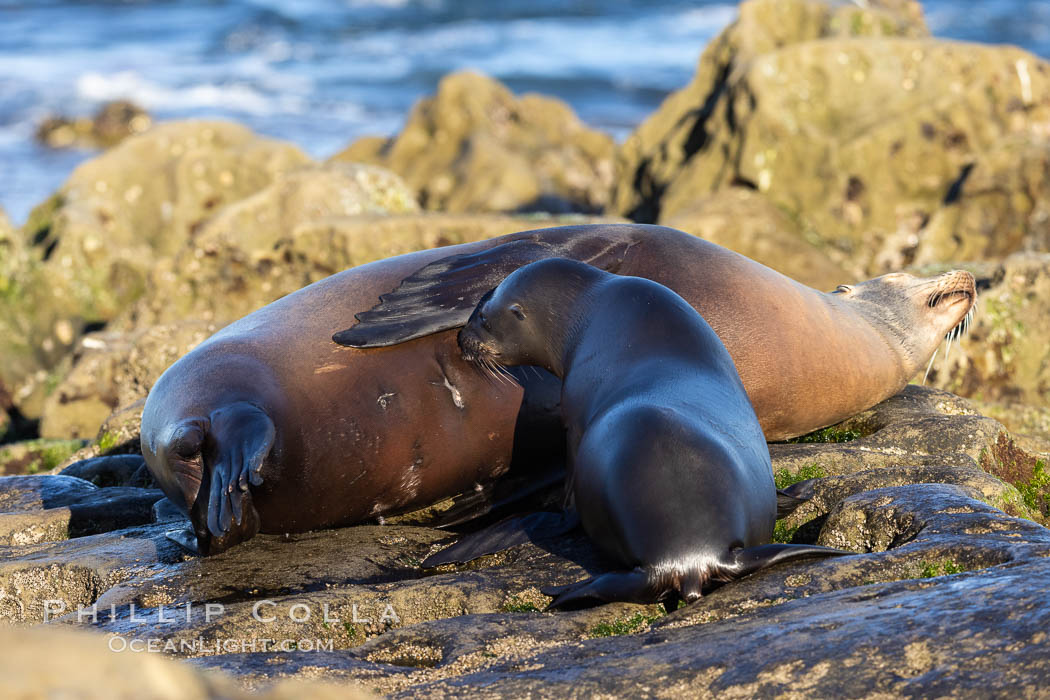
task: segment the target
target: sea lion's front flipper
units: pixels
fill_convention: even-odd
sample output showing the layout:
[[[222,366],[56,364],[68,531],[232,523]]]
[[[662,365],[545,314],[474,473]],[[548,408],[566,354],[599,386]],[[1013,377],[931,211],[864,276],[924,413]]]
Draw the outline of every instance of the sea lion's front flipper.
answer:
[[[551,246],[531,240],[516,240],[476,253],[451,256],[430,263],[402,281],[396,289],[380,296],[378,304],[369,310],[356,314],[357,324],[349,329],[336,333],[332,340],[342,345],[364,348],[389,346],[415,338],[464,325],[482,296],[495,287],[509,274],[520,267],[552,255]]]
[[[571,607],[580,607],[599,603],[620,602],[635,602],[644,604],[656,602],[648,573],[641,567],[629,571],[611,572],[563,586],[549,587],[540,590],[543,594],[554,598],[548,609]]]
[[[464,537],[452,545],[430,556],[421,563],[421,568],[429,568],[452,563],[465,563],[482,556],[499,552],[514,546],[537,540],[549,539],[570,531],[580,523],[576,513],[558,513],[545,511],[530,514],[526,516],[505,519],[489,527]]]
[[[337,344],[361,348],[390,346],[416,338],[465,325],[481,298],[517,269],[533,262],[552,257],[563,257],[587,263],[607,271],[616,272],[633,243],[620,237],[608,237],[588,231],[566,237],[554,244],[540,239],[542,231],[474,253],[451,256],[430,263],[403,280],[395,290],[380,296],[378,305],[355,315],[358,323],[349,329],[335,333],[333,339]]]
[[[266,413],[253,404],[240,402],[215,410],[210,417],[210,434],[214,447],[208,454],[211,458],[210,483],[207,516],[208,529],[215,538],[223,538],[230,530],[232,524],[242,525],[243,503],[249,484],[260,485],[264,481],[261,472],[264,461],[273,446],[276,433],[274,423]]]
[[[823,557],[856,554],[854,552],[816,545],[788,544],[768,544],[754,547],[734,549],[730,554],[730,561],[728,567],[731,578],[740,578],[772,565],[782,562],[805,557]]]

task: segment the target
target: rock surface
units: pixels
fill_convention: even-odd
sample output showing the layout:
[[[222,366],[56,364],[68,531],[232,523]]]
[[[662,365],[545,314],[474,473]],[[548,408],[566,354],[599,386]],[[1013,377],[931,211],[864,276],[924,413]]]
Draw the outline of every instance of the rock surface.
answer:
[[[703,197],[740,184],[754,188],[798,222],[806,237],[837,255],[844,255],[869,274],[879,274],[914,262],[995,259],[1020,249],[1047,249],[1047,143],[1044,126],[1050,115],[1050,65],[1019,48],[962,44],[922,38],[926,29],[916,21],[883,11],[801,0],[752,0],[741,5],[739,19],[706,48],[693,83],[674,95],[627,140],[620,152],[613,206],[622,214],[641,221],[667,221]]]
[[[152,120],[146,111],[134,103],[124,100],[116,100],[102,105],[92,117],[72,117],[61,115],[50,116],[41,121],[37,129],[36,136],[37,140],[52,148],[110,148],[129,136],[143,132],[151,126]]]
[[[1046,669],[1046,611],[1041,583],[1050,557],[1050,532],[1039,523],[1050,515],[1050,480],[1040,478],[1034,458],[1013,444],[1006,428],[978,414],[967,401],[940,390],[911,386],[899,395],[838,426],[802,441],[771,446],[777,481],[806,502],[777,526],[777,539],[829,544],[856,552],[854,556],[781,565],[711,591],[697,603],[666,615],[659,607],[618,604],[571,612],[540,613],[549,600],[538,589],[604,570],[605,562],[581,533],[531,543],[462,566],[422,572],[418,562],[447,542],[450,534],[418,525],[370,525],[289,536],[261,535],[216,557],[200,559],[185,554],[165,536],[187,521],[163,498],[144,521],[142,505],[159,499],[159,492],[136,486],[138,457],[114,456],[71,465],[65,475],[0,478],[0,534],[12,543],[0,550],[0,617],[17,624],[43,621],[100,630],[126,644],[157,644],[203,668],[224,670],[249,688],[291,678],[357,682],[374,692],[399,695],[621,694],[629,687],[660,695],[762,695],[788,691],[815,694],[933,694],[970,688],[1023,694]],[[97,514],[83,530],[69,526],[77,507]],[[97,518],[101,503],[121,517]]]
[[[843,256],[839,256],[806,238],[799,224],[762,194],[744,187],[730,187],[708,196],[698,198],[691,204],[662,220],[662,224],[681,230],[735,251],[816,289],[827,291],[864,276]]]
[[[585,127],[567,105],[555,99],[531,94],[515,97],[502,84],[478,73],[464,72],[443,77],[436,94],[417,103],[400,134],[391,139],[368,138],[357,141],[333,159],[375,163],[399,173],[417,192],[424,208],[452,212],[511,212],[532,211],[597,213],[604,210],[612,180],[614,146],[611,137]]]
[[[8,650],[0,660],[0,673],[6,698],[61,698],[74,697],[86,700],[117,698],[141,698],[145,700],[240,700],[250,698],[265,700],[293,700],[304,697],[361,700],[372,696],[355,685],[340,685],[306,682],[278,684],[257,693],[246,692],[227,676],[212,672],[204,673],[156,654],[113,650],[121,648],[99,635],[77,631],[48,628],[20,629],[5,627],[0,629],[0,643]]]
[[[978,296],[978,310],[972,331],[946,361],[942,358],[935,362],[930,373],[931,383],[962,395],[974,398],[1002,417],[1018,432],[1034,434],[1050,440],[1050,287],[1050,253],[1024,253],[1011,256],[981,276],[986,286]]]
[[[142,294],[149,272],[158,261],[176,253],[204,221],[225,204],[241,199],[269,185],[279,173],[308,164],[310,159],[292,145],[258,137],[242,126],[217,122],[178,122],[165,124],[134,137],[78,167],[55,195],[34,210],[16,242],[17,265],[6,275],[5,294],[0,297],[0,351],[7,360],[0,369],[0,381],[7,385],[25,416],[38,417],[49,386],[47,374],[70,349],[85,329],[112,319]]]
[[[206,226],[174,259],[158,265],[151,279],[151,291],[114,323],[115,327],[130,329],[195,319],[224,325],[280,297],[347,268],[420,249],[473,241],[526,229],[613,219],[573,216],[568,217],[434,214],[347,215],[307,218],[288,228],[259,226],[243,227]]]
[[[101,426],[116,409],[126,407],[145,398],[155,381],[166,368],[218,330],[217,324],[205,322],[184,322],[151,326],[127,333],[108,331],[89,334],[80,340],[71,359],[71,368],[45,400],[40,423],[40,434],[45,437],[70,436],[95,439]]]
[[[18,475],[48,472],[64,462],[74,453],[85,446],[83,440],[51,439],[35,439],[0,445],[0,475]]]

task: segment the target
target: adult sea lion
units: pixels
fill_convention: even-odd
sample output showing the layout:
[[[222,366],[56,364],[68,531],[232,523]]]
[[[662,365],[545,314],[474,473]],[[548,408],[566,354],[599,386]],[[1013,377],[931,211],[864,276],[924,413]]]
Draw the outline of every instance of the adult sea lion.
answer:
[[[667,288],[646,279],[616,276],[580,262],[556,258],[533,263],[515,271],[483,298],[457,337],[465,358],[490,371],[522,364],[542,367],[562,380],[561,408],[568,436],[569,493],[585,531],[603,552],[624,568],[552,591],[555,608],[584,601],[653,603],[670,598],[693,602],[710,582],[734,580],[771,564],[800,556],[846,554],[841,550],[806,545],[770,544],[777,513],[777,495],[765,437],[730,356],[714,331],[688,303]]]
[[[461,359],[453,330],[464,324],[481,296],[516,268],[545,257],[567,257],[618,273],[650,278],[675,290],[706,317],[733,357],[768,439],[779,439],[829,425],[898,391],[932,352],[940,338],[961,322],[973,299],[973,278],[882,279],[836,295],[823,295],[732,252],[673,229],[639,225],[598,225],[551,228],[400,256],[346,270],[289,295],[227,326],[171,366],[152,388],[143,413],[142,450],[151,471],[171,499],[192,517],[193,529],[183,540],[203,553],[218,552],[260,531],[282,533],[342,525],[413,509],[488,482],[508,471],[512,450],[563,446],[557,409],[558,383],[551,375],[518,374],[525,388],[489,382]],[[357,326],[349,335],[395,346],[363,351],[325,341],[354,314],[378,321]],[[894,322],[882,329],[878,306],[888,306]],[[365,314],[381,295],[397,288],[373,313]]]

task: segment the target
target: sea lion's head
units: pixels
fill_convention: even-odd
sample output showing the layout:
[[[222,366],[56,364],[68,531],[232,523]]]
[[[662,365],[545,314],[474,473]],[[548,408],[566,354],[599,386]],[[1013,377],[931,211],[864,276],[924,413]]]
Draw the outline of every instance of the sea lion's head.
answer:
[[[276,432],[272,420],[257,400],[249,401],[243,386],[253,386],[256,399],[269,395],[269,383],[263,367],[225,352],[219,360],[204,370],[200,382],[189,386],[178,371],[187,358],[183,358],[161,376],[153,386],[142,413],[141,450],[148,469],[166,496],[190,521],[186,532],[172,538],[191,551],[204,555],[215,554],[255,535],[261,526],[250,487],[261,485],[263,478],[262,467],[274,443]]]
[[[457,337],[464,359],[497,373],[503,366],[536,365],[559,375],[565,331],[571,333],[579,294],[585,291],[593,281],[604,273],[584,263],[560,258],[550,258],[518,268],[482,298]]]
[[[169,425],[158,440],[143,440],[142,450],[148,467],[161,489],[172,503],[190,519],[188,531],[172,538],[188,550],[206,556],[224,551],[230,547],[253,536],[259,530],[259,519],[248,490],[238,494],[238,519],[232,518],[220,528],[209,528],[209,509],[214,498],[215,469],[208,466],[217,461],[220,448],[211,429],[211,420],[207,417],[190,417]]]
[[[900,351],[905,372],[909,377],[924,369],[942,341],[952,342],[967,331],[973,318],[977,297],[975,279],[971,273],[961,270],[954,270],[934,277],[923,278],[900,272],[892,273],[852,285],[841,285],[833,293],[837,299],[849,304],[887,335],[887,340]]]

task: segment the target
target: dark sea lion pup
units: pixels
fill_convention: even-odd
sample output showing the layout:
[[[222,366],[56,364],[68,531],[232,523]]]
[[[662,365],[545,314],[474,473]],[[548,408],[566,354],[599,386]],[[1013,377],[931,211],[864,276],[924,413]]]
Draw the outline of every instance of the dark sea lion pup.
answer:
[[[763,432],[729,353],[711,327],[686,301],[662,285],[641,278],[617,276],[580,262],[555,257],[517,269],[481,301],[458,337],[464,357],[493,372],[507,365],[540,365],[563,380],[561,410],[567,430],[571,467],[568,479],[569,496],[590,539],[624,568],[551,591],[554,607],[587,602],[696,600],[709,582],[733,580],[775,563],[796,557],[838,555],[848,552],[818,546],[770,544],[777,512],[777,494]]]

